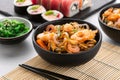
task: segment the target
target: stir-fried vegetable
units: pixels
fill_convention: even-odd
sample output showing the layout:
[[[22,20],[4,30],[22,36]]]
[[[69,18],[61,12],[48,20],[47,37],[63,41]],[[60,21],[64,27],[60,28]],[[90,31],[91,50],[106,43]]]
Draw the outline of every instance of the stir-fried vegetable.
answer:
[[[30,27],[28,27],[22,22],[15,20],[5,19],[7,20],[5,20],[1,22],[0,23],[0,37],[5,37],[6,38],[11,37],[15,37],[20,36],[28,32],[29,28]]]

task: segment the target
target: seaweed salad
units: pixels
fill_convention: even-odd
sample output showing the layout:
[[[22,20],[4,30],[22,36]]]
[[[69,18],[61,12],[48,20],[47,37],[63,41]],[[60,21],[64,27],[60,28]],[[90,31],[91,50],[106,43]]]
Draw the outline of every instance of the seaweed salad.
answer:
[[[6,19],[0,22],[0,37],[8,38],[11,37],[17,37],[22,35],[28,32],[29,31],[29,27],[26,26],[25,23],[24,23],[20,21],[8,19]]]

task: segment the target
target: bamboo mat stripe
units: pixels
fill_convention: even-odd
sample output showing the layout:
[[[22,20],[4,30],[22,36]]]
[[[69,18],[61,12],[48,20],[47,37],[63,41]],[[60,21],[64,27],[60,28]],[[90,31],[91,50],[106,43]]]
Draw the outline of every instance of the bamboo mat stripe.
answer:
[[[1,80],[9,80],[5,77],[3,75],[0,79]]]
[[[55,72],[69,76],[76,78],[80,80],[120,80],[120,46],[114,45],[107,42],[102,42],[102,45],[97,55],[90,61],[85,64],[79,66],[71,67],[64,67],[64,66],[62,67],[53,65],[48,63],[42,59],[38,56],[37,56],[34,58],[30,60],[25,63],[26,64],[40,68],[41,68]],[[17,67],[16,69],[5,75],[4,75],[6,79],[11,80],[46,80],[46,78],[44,78],[41,76],[24,69],[20,67]],[[1,78],[0,80],[6,80],[2,78]]]

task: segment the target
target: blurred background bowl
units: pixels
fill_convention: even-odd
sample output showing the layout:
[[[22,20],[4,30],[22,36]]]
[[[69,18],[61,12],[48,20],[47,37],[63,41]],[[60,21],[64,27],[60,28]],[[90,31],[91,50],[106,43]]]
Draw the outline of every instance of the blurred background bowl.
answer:
[[[47,22],[39,26],[38,27],[34,32],[33,35],[32,39],[34,47],[38,54],[40,56],[45,60],[48,62],[49,62],[55,65],[66,66],[74,66],[86,63],[87,62],[93,58],[97,53],[101,45],[102,37],[101,33],[98,28],[93,25],[90,23],[76,19],[72,19],[66,18],[68,19],[64,19],[55,21]],[[61,25],[62,24],[68,23],[70,22],[74,22],[83,23],[87,23],[90,27],[93,31],[94,30],[98,29],[98,32],[95,38],[97,42],[95,46],[92,48],[86,51],[81,51],[80,53],[76,54],[60,54],[50,51],[45,50],[40,47],[36,42],[36,38],[37,34],[41,33],[46,29],[47,25],[52,24],[57,25],[57,24]]]
[[[1,19],[0,18],[0,22],[6,20],[6,19],[15,20],[22,22],[28,27],[29,27],[29,30],[27,32],[20,36],[14,37],[9,37],[11,38],[7,37],[9,38],[1,37],[0,38],[0,43],[3,44],[10,45],[11,44],[15,44],[19,43],[23,41],[28,37],[31,32],[33,28],[33,27],[32,23],[28,20],[20,17],[5,17]]]
[[[117,29],[106,25],[106,23],[102,21],[102,14],[108,9],[112,7],[115,8],[120,8],[120,3],[116,4],[113,4],[106,7],[101,10],[99,14],[98,20],[101,27],[104,33],[111,39],[117,42],[120,42],[120,35],[119,37],[120,33],[120,30]]]

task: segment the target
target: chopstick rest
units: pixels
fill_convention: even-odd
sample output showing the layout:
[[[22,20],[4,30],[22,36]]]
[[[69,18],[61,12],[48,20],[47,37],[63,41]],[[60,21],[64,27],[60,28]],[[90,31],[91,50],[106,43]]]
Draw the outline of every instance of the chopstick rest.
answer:
[[[44,77],[49,79],[50,80],[62,80],[60,79],[65,80],[78,80],[78,79],[67,76],[53,72],[46,70],[38,68],[33,67],[25,64],[20,64],[19,66],[31,71],[40,75]]]

